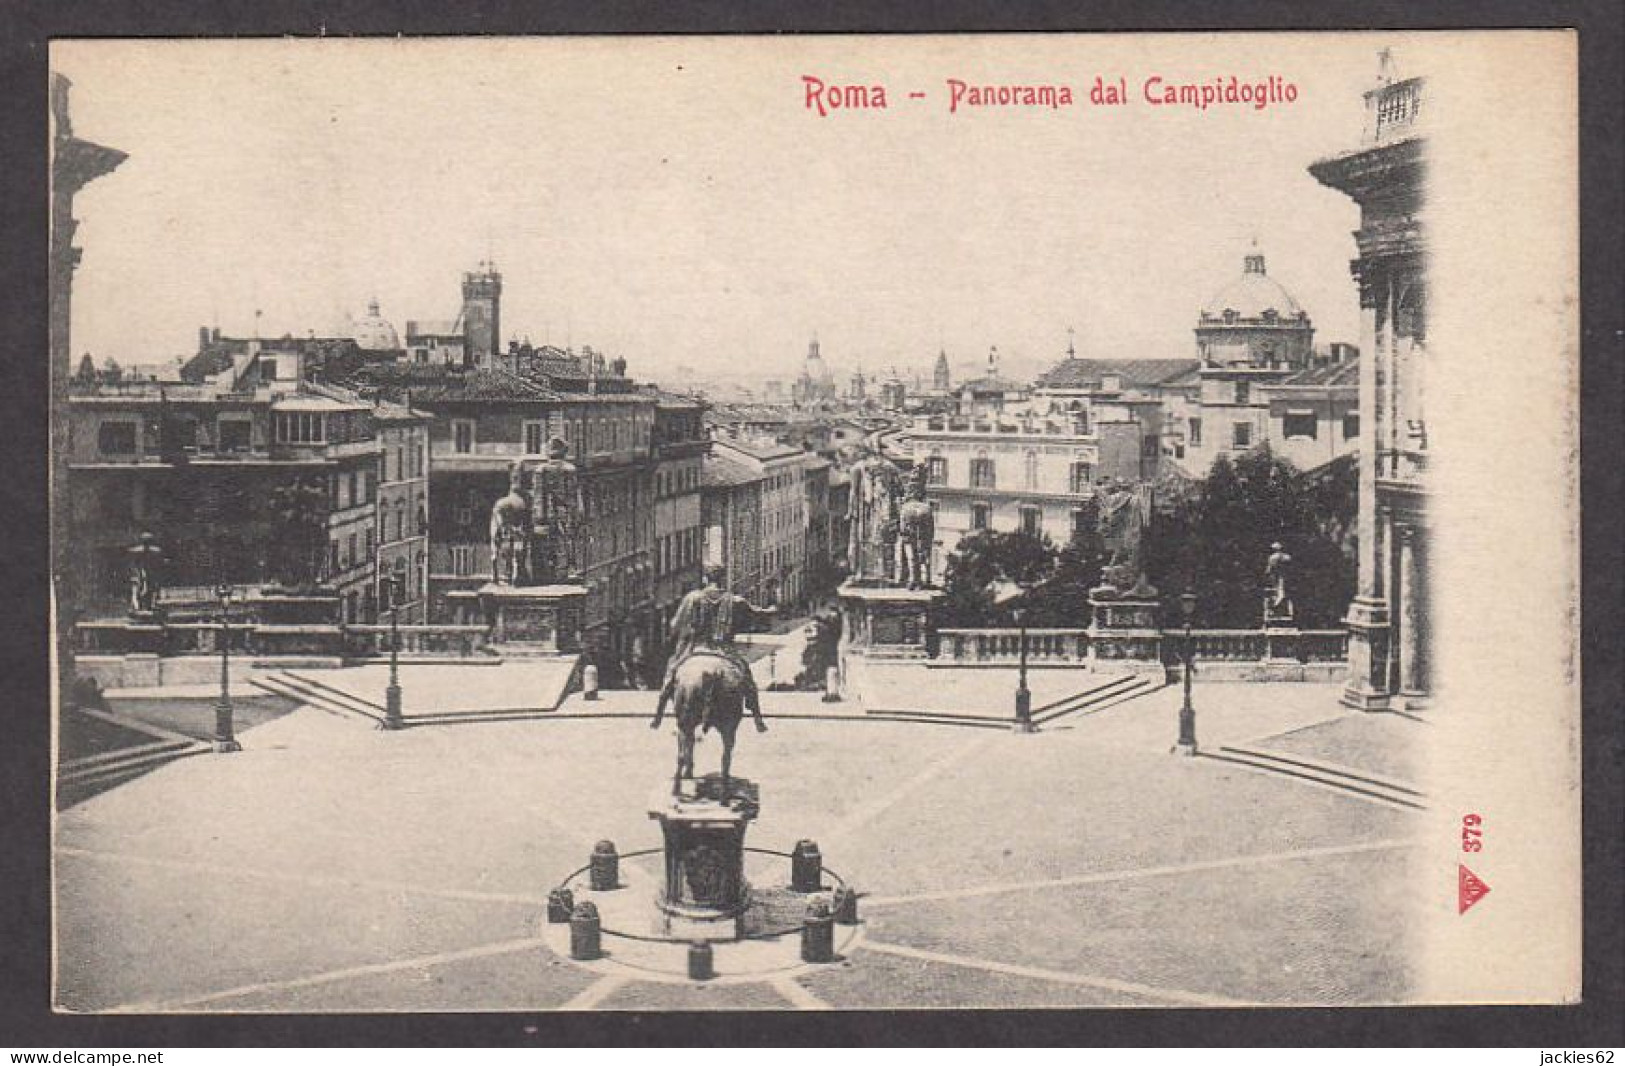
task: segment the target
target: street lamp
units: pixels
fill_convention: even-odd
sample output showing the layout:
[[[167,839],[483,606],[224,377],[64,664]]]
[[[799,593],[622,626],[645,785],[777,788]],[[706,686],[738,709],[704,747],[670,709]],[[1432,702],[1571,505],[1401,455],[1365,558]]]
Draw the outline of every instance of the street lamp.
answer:
[[[216,704],[215,731],[213,739],[213,750],[218,753],[240,752],[241,746],[235,738],[233,726],[234,709],[229,686],[230,670],[230,633],[228,609],[232,591],[230,584],[221,581],[215,588],[220,610],[219,646],[221,659],[220,680],[220,693]]]
[[[1015,695],[1015,712],[1016,718],[1014,731],[1020,733],[1032,733],[1037,731],[1031,716],[1031,693],[1027,684],[1027,631],[1026,620],[1027,612],[1025,607],[1016,607],[1013,613],[1018,625],[1019,634],[1018,643],[1018,684]]]
[[[1188,590],[1180,596],[1180,605],[1184,620],[1183,702],[1179,715],[1179,736],[1172,753],[1194,757],[1198,752],[1195,730],[1195,713],[1192,701],[1192,673],[1194,653],[1192,625],[1198,599],[1193,591]]]
[[[1015,606],[1012,611],[1018,626],[1018,683],[1015,695],[1015,718],[1014,731],[1020,733],[1032,733],[1037,731],[1031,716],[1031,693],[1027,683],[1027,612],[1025,606]],[[1029,591],[1025,586],[1012,582],[998,581],[994,587],[994,603],[1001,606],[1020,601]]]
[[[398,612],[400,603],[404,598],[404,574],[393,574],[385,586],[389,595],[390,638],[389,681],[386,689],[385,718],[380,727],[387,730],[397,730],[404,726],[402,707],[402,693],[398,676],[398,655],[399,647]]]

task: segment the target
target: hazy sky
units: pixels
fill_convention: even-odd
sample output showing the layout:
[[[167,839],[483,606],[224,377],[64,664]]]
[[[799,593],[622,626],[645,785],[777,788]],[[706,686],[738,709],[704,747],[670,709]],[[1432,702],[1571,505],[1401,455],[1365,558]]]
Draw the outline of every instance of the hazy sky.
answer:
[[[682,363],[708,374],[793,375],[814,331],[836,370],[928,369],[940,342],[957,365],[980,362],[995,343],[1011,371],[1031,372],[1061,356],[1073,325],[1082,355],[1189,357],[1197,309],[1237,274],[1254,237],[1276,277],[1312,315],[1319,340],[1358,340],[1355,290],[1348,274],[1358,210],[1307,175],[1307,163],[1356,144],[1382,38],[1348,35],[1307,46],[1279,35],[1228,36],[424,41],[58,42],[53,66],[71,78],[76,133],[131,153],[128,162],[78,197],[84,260],[75,285],[73,348],[132,364],[194,351],[198,325],[249,336],[260,308],[262,335],[335,331],[375,294],[393,323],[456,315],[461,273],[491,253],[504,275],[503,331],[539,342],[589,344],[629,358],[634,376],[667,382]],[[1200,81],[1233,74],[1250,83],[1274,74],[1297,86],[1297,102],[1266,109],[1151,107],[1140,97],[1143,80]],[[1080,99],[1072,108],[948,110],[947,78],[973,83],[1068,84]],[[805,108],[801,75],[887,87],[889,110],[818,115]],[[1130,105],[1106,110],[1083,100],[1096,75],[1127,78]]]

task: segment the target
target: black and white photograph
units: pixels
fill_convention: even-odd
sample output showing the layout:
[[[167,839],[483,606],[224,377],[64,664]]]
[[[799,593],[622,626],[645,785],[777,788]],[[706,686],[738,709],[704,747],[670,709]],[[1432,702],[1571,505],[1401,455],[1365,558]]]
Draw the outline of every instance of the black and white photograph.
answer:
[[[54,1012],[85,1015],[1345,1007],[1579,1002],[1581,951],[1577,42],[1563,31],[887,36],[56,40],[50,45],[50,450],[54,676],[51,865]]]

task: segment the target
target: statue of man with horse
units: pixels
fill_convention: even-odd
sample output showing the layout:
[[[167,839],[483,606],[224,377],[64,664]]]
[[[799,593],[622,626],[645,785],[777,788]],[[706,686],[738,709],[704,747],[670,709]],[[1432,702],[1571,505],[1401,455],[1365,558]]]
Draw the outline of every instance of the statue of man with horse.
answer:
[[[777,608],[760,609],[721,587],[726,574],[722,567],[713,565],[705,568],[705,587],[689,592],[680,603],[671,627],[672,653],[651,728],[660,728],[668,701],[673,704],[679,728],[677,765],[673,783],[673,795],[680,793],[682,779],[694,777],[694,746],[704,731],[715,730],[723,742],[721,768],[723,799],[730,791],[731,758],[737,730],[747,708],[753,716],[758,732],[766,731],[758,692],[750,670],[734,643],[735,635],[776,616]]]

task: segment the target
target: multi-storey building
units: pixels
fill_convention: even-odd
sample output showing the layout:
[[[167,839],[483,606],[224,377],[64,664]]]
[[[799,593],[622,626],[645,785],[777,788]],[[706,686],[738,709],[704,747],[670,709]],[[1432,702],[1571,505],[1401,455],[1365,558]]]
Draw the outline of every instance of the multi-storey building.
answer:
[[[1359,288],[1363,354],[1359,366],[1358,586],[1346,621],[1350,629],[1349,672],[1343,700],[1352,706],[1372,710],[1424,704],[1430,690],[1428,444],[1423,378],[1427,360],[1427,289],[1424,259],[1427,237],[1422,221],[1425,157],[1421,78],[1398,79],[1385,51],[1377,85],[1365,94],[1367,121],[1361,145],[1354,150],[1314,163],[1308,170],[1318,181],[1351,197],[1361,208],[1361,223],[1355,234],[1358,254],[1350,266]]]
[[[715,450],[705,458],[702,474],[702,521],[705,529],[704,548],[706,565],[723,567],[726,588],[758,604],[765,602],[760,544],[763,487],[768,475],[757,466],[726,452]]]
[[[568,368],[569,374],[502,370],[411,363],[367,367],[355,380],[397,399],[409,394],[413,406],[431,413],[429,519],[429,616],[433,621],[477,619],[477,589],[493,577],[488,523],[493,502],[506,493],[513,463],[544,461],[550,439],[561,438],[580,475],[582,497],[580,575],[587,588],[583,641],[609,684],[619,679],[657,638],[659,621],[654,610],[655,491],[654,413],[658,401],[621,377],[596,377],[561,353],[547,358]]]
[[[373,416],[379,432],[378,508],[376,573],[379,585],[374,598],[380,612],[394,603],[401,623],[420,623],[428,621],[429,443],[431,416],[397,404],[381,401],[375,404]]]
[[[1067,543],[1089,518],[1085,504],[1094,495],[1096,482],[1107,475],[1102,469],[1102,455],[1120,435],[1130,437],[1129,452],[1137,452],[1138,425],[1130,422],[1093,425],[1075,413],[1041,414],[1031,411],[982,416],[934,415],[916,418],[906,432],[914,464],[927,470],[927,497],[936,512],[937,549],[933,561],[934,572],[941,573],[944,556],[954,550],[963,536],[984,530],[1021,531],[1046,536],[1057,543]]]
[[[701,585],[704,538],[702,503],[702,481],[706,455],[711,447],[703,416],[704,404],[686,397],[657,392],[654,414],[655,483],[654,494],[654,598],[662,637],[685,593]],[[650,653],[653,659],[663,658],[663,640],[658,654]]]
[[[805,578],[807,567],[807,499],[806,478],[817,458],[800,448],[771,441],[713,441],[713,456],[725,457],[763,475],[759,485],[760,524],[757,535],[761,595],[770,602],[798,608],[805,602]]]
[[[69,397],[67,459],[77,479],[67,510],[71,537],[87,587],[80,608],[89,615],[122,613],[127,603],[128,549],[144,531],[153,533],[165,555],[164,574],[170,597],[181,602],[210,602],[219,583],[250,590],[287,576],[281,558],[295,534],[320,538],[298,568],[300,577],[339,593],[343,622],[371,621],[376,615],[375,581],[378,520],[379,424],[374,406],[344,391],[301,380],[297,352],[281,352],[273,359],[245,356],[233,370],[205,383],[80,383]],[[266,364],[275,362],[282,372],[266,377]]]

